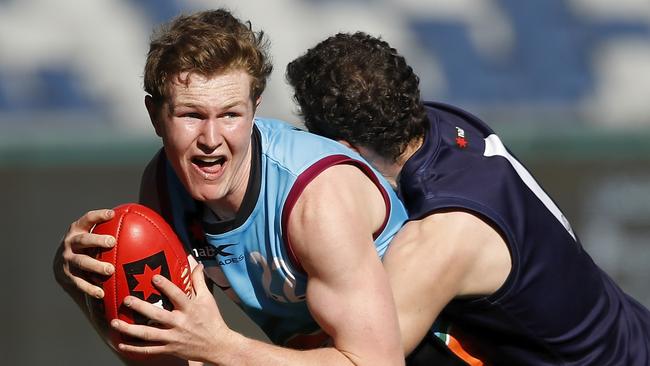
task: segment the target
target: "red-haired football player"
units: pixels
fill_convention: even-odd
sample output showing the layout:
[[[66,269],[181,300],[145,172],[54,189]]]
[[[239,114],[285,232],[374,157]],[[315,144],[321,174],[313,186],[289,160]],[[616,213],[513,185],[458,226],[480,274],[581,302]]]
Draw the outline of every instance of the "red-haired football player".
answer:
[[[182,290],[160,276],[152,276],[155,286],[175,304],[172,312],[129,295],[122,304],[152,320],[151,325],[130,324],[115,318],[111,327],[134,340],[118,344],[120,353],[146,355],[152,365],[202,363],[225,365],[403,365],[404,355],[392,292],[381,259],[389,243],[406,218],[406,213],[389,184],[356,153],[329,139],[314,135],[280,121],[255,117],[271,66],[265,54],[265,37],[223,9],[180,16],[153,37],[145,66],[145,103],[156,132],[164,146],[145,170],[142,187],[142,202],[162,213],[185,244],[187,250],[205,269],[192,271],[195,295],[189,300]],[[90,211],[71,226],[55,259],[55,273],[62,286],[78,301],[83,294],[102,297],[102,289],[88,281],[88,273],[111,274],[115,269],[87,255],[90,248],[114,246],[111,236],[89,234],[92,226],[112,216],[111,210]],[[248,338],[226,326],[210,290],[203,280],[204,273],[227,293],[263,329],[274,345]],[[153,356],[172,356],[163,361]],[[139,363],[125,357],[128,364]]]

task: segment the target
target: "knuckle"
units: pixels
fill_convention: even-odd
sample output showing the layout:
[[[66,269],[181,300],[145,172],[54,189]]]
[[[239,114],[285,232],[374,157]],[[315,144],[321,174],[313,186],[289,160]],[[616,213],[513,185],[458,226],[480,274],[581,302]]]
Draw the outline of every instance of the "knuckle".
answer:
[[[67,231],[71,232],[75,230],[76,230],[77,227],[81,226],[81,222],[82,218],[79,218],[74,221],[73,221],[69,227],[69,230]]]
[[[86,257],[82,255],[76,255],[74,259],[74,263],[77,268],[81,269],[85,269],[86,263]]]
[[[63,265],[66,266],[70,263],[72,259],[74,254],[70,251],[68,250],[64,250],[61,255]]]
[[[68,250],[73,244],[74,240],[74,236],[72,233],[72,229],[71,229],[62,237],[61,242],[61,246],[62,246],[64,250]]]
[[[84,232],[79,234],[74,237],[74,243],[77,247],[77,249],[79,249],[83,250],[87,248],[95,246],[92,242],[92,238],[91,234],[87,233]]]
[[[67,250],[73,251],[79,244],[81,239],[79,234],[77,234],[69,233],[65,239],[64,240],[64,250],[69,251]]]
[[[142,339],[149,341],[153,340],[152,339],[152,335],[150,330],[148,329],[143,329],[142,334]],[[147,349],[148,351],[148,348]]]

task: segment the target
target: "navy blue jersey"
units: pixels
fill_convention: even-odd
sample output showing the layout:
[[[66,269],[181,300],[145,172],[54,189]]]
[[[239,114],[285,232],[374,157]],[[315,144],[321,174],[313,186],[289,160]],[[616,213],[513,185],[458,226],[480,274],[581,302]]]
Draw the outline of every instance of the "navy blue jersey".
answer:
[[[462,110],[440,103],[426,103],[430,127],[422,146],[404,165],[398,184],[399,193],[413,220],[447,208],[466,210],[478,215],[500,232],[508,247],[512,260],[512,270],[503,286],[491,296],[471,299],[454,299],[443,311],[442,316],[453,324],[451,333],[468,351],[488,364],[499,365],[650,365],[650,312],[626,294],[593,262],[559,209],[519,161],[505,148],[496,134],[482,121]]]

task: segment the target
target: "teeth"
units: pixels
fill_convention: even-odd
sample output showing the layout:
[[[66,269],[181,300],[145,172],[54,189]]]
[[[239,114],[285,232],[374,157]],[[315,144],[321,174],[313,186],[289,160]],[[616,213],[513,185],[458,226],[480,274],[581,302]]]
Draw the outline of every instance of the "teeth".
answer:
[[[215,163],[219,164],[224,162],[225,158],[223,157],[197,157],[192,160],[196,162],[196,163],[205,164],[215,164]]]

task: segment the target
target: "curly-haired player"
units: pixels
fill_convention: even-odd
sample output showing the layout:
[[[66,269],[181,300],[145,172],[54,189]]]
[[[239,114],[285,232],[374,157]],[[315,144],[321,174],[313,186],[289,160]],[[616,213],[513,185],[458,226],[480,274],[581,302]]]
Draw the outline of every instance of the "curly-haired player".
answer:
[[[592,261],[561,211],[521,163],[509,151],[494,132],[478,118],[456,107],[435,102],[421,102],[417,77],[401,55],[385,41],[363,33],[335,35],[323,41],[289,64],[286,75],[294,90],[306,126],[310,131],[340,141],[358,151],[392,182],[406,206],[411,220],[394,239],[384,259],[397,304],[405,347],[412,350],[425,337],[412,356],[416,356],[436,334],[432,324],[437,316],[451,324],[450,335],[464,346],[464,359],[472,362],[472,356],[494,365],[650,365],[650,312],[622,291],[607,274]]]

